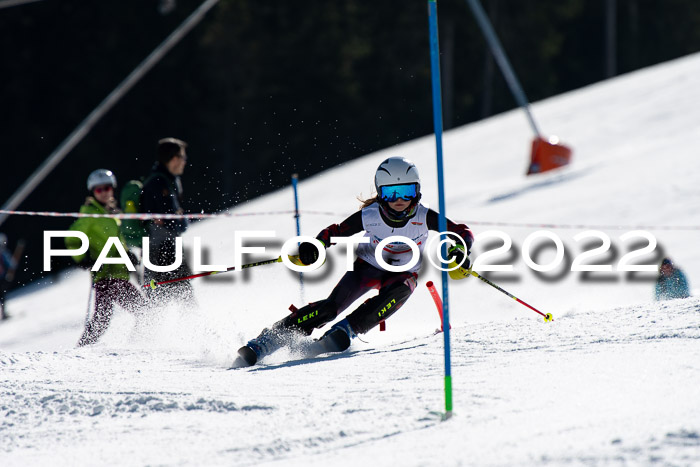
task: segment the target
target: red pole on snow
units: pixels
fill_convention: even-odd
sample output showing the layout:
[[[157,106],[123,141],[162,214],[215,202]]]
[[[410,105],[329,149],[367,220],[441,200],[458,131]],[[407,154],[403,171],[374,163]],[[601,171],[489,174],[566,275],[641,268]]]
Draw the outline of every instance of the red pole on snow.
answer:
[[[426,284],[435,303],[440,318],[441,326],[440,330],[444,332],[443,310],[442,301],[432,281],[426,282]],[[451,330],[451,324],[450,327]]]

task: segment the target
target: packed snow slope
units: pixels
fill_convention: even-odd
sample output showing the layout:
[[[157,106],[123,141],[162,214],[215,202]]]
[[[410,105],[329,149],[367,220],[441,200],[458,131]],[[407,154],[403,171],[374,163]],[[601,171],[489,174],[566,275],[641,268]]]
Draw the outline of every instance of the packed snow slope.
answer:
[[[9,321],[0,324],[0,464],[4,466],[49,465],[618,465],[639,464],[691,465],[700,463],[700,298],[653,303],[654,272],[621,272],[620,260],[654,241],[653,251],[644,250],[630,262],[655,266],[667,255],[687,273],[692,288],[700,284],[700,172],[699,89],[700,55],[696,54],[534,104],[532,108],[541,128],[574,148],[574,162],[564,170],[525,177],[531,136],[524,114],[517,110],[447,132],[444,139],[447,217],[467,223],[479,237],[473,249],[479,271],[487,264],[512,264],[513,271],[489,273],[489,278],[513,294],[554,317],[551,323],[486,284],[472,278],[449,283],[454,404],[454,416],[444,422],[443,339],[436,310],[424,282],[441,280],[430,264],[421,270],[420,285],[406,305],[387,322],[387,332],[371,331],[344,353],[305,359],[282,350],[249,369],[227,370],[238,346],[284,315],[288,307],[323,298],[344,273],[345,257],[338,247],[330,250],[329,260],[320,270],[305,274],[301,289],[298,275],[278,264],[193,281],[199,304],[186,307],[156,307],[139,327],[128,313],[117,309],[110,329],[97,346],[75,349],[85,317],[89,288],[88,273],[77,270],[57,276],[51,285],[28,287],[8,300]],[[402,155],[415,161],[421,171],[424,202],[437,208],[435,138],[427,137],[374,153],[299,183],[302,233],[311,235],[357,210],[357,196],[370,197],[375,167],[386,157]],[[289,187],[236,207],[227,216],[193,225],[184,238],[188,248],[198,235],[206,248],[205,263],[231,265],[235,231],[275,231],[275,237],[248,240],[247,245],[265,246],[267,251],[243,256],[250,261],[278,256],[281,244],[295,234],[292,191]],[[612,265],[608,272],[571,272],[576,257],[603,244],[600,237],[611,239],[610,250],[581,262]],[[542,266],[556,260],[553,240],[538,236],[541,229],[562,241],[564,256],[549,272],[538,272],[526,263],[524,252]],[[484,256],[504,243],[503,238],[513,240],[509,251]]]

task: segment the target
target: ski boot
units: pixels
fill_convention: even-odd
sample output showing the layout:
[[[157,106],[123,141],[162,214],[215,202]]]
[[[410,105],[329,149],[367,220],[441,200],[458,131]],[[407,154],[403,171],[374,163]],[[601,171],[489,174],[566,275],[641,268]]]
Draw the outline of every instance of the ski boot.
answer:
[[[323,353],[336,352],[341,352],[349,348],[351,343],[351,339],[357,336],[347,319],[343,319],[331,327],[318,341],[314,342],[309,350],[311,355],[318,355]]]
[[[283,331],[279,329],[273,330],[266,328],[257,337],[251,340],[245,345],[238,350],[238,355],[233,364],[233,368],[245,367],[255,365],[259,359],[274,352],[284,345],[285,340]]]

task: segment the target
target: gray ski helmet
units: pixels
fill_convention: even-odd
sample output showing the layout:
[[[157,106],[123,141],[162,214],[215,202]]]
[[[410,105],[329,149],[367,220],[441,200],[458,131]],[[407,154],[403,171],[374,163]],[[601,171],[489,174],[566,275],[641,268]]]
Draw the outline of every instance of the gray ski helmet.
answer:
[[[413,162],[403,157],[390,157],[380,164],[375,174],[375,188],[379,194],[381,186],[397,185],[417,183],[417,192],[420,193],[420,177],[417,168]]]
[[[105,169],[98,169],[89,174],[87,181],[87,185],[88,191],[92,191],[96,187],[102,185],[110,185],[116,189],[117,185],[117,181],[115,176],[112,171]]]

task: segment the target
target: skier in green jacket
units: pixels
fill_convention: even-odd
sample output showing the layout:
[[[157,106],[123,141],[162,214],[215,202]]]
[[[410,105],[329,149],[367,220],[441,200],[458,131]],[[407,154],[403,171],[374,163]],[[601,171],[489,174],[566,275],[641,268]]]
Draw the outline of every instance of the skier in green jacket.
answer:
[[[106,331],[112,316],[114,303],[118,304],[130,312],[139,313],[143,312],[147,302],[137,288],[129,282],[129,269],[123,264],[103,264],[98,270],[91,273],[95,295],[94,315],[86,324],[83,334],[78,342],[78,346],[90,345],[96,342]],[[91,269],[110,237],[117,237],[127,252],[125,241],[119,229],[120,220],[106,217],[97,218],[81,217],[70,226],[70,230],[80,231],[86,234],[89,240],[89,249],[85,254],[72,257],[82,267]],[[114,195],[117,184],[115,175],[110,170],[98,169],[90,174],[87,181],[87,188],[90,193],[79,212],[88,214],[114,214],[119,212]],[[80,246],[80,240],[76,237],[67,237],[65,241],[67,248],[77,250]],[[114,245],[109,252],[108,257],[120,257]]]

